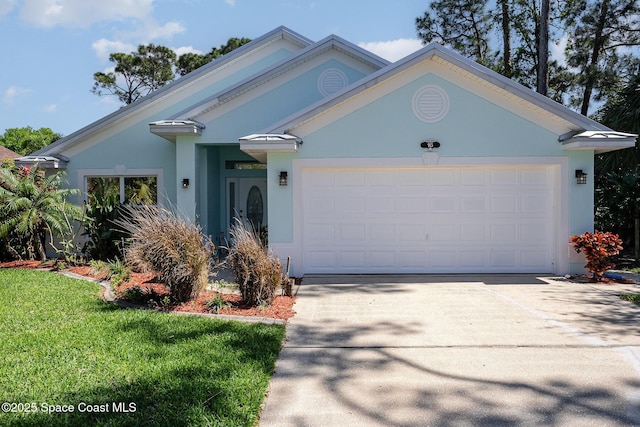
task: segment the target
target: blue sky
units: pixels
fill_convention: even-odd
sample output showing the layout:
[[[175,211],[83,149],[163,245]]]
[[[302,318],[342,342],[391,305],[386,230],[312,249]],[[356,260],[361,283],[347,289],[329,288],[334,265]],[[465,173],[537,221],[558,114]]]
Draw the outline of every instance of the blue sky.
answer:
[[[119,108],[122,104],[113,96],[99,97],[91,93],[94,72],[108,70],[113,64],[108,61],[108,54],[115,52],[130,52],[141,44],[153,43],[170,47],[179,54],[191,51],[203,53],[226,42],[231,37],[255,38],[283,24],[315,42],[333,33],[394,62],[422,46],[416,37],[415,18],[423,14],[429,2],[423,0],[107,0],[0,0],[0,135],[9,128],[30,126],[34,128],[48,127],[56,132],[67,135]]]

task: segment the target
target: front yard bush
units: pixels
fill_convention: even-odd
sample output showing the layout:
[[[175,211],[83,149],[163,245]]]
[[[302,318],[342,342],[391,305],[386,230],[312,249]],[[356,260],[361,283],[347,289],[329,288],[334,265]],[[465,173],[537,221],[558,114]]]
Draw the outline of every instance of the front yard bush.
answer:
[[[240,290],[245,303],[255,306],[271,303],[275,295],[276,288],[282,283],[282,265],[277,257],[272,255],[263,244],[258,233],[251,225],[237,219],[230,231],[232,242],[227,261],[233,271]]]
[[[609,257],[616,255],[624,248],[621,245],[622,242],[618,235],[608,232],[601,232],[595,229],[594,233],[585,232],[583,235],[570,236],[570,243],[578,253],[584,253],[587,261],[586,268],[593,274],[592,281],[597,282],[602,280],[603,276],[606,271],[615,267],[615,264],[611,261]]]
[[[183,302],[196,298],[208,283],[209,268],[213,245],[211,241],[201,232],[201,228],[196,224],[179,216],[175,211],[151,205],[124,206],[122,218],[115,222],[131,235],[125,250],[125,261],[135,270],[145,272],[157,272],[160,279],[167,287],[173,299],[177,302]]]
[[[48,176],[39,168],[13,167],[2,167],[0,171],[0,244],[3,248],[0,252],[5,258],[36,259],[44,261],[46,257],[45,243],[48,239],[53,247],[54,236],[65,240],[73,234],[72,222],[82,218],[82,209],[68,202],[69,197],[79,194],[79,190],[61,188],[65,181],[65,173],[61,172]],[[61,251],[54,247],[57,252]]]

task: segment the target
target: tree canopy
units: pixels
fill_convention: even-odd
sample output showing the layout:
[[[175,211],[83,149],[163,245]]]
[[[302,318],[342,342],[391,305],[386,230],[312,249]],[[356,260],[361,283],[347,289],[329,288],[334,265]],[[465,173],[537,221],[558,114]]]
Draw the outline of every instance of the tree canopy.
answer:
[[[464,55],[554,99],[577,109],[586,116],[595,101],[602,102],[626,84],[637,71],[640,61],[634,48],[640,45],[640,4],[635,0],[543,0],[497,0],[497,6],[487,0],[433,0],[424,15],[416,18],[417,33],[424,43],[435,41],[451,47]],[[551,60],[547,64],[550,42],[567,41],[561,61]]]
[[[0,145],[1,145],[21,155],[27,155],[44,147],[60,139],[62,135],[54,132],[49,128],[41,128],[36,130],[31,127],[24,127],[22,128],[12,128],[6,129],[5,133],[0,136]]]
[[[119,100],[125,104],[129,104],[174,80],[176,72],[182,76],[247,43],[252,40],[245,38],[230,38],[227,43],[217,48],[215,46],[208,54],[187,53],[177,57],[174,51],[167,47],[151,44],[138,46],[136,51],[129,53],[111,53],[108,59],[115,64],[114,72],[94,72],[94,84],[91,91],[98,96],[109,95],[117,96]]]

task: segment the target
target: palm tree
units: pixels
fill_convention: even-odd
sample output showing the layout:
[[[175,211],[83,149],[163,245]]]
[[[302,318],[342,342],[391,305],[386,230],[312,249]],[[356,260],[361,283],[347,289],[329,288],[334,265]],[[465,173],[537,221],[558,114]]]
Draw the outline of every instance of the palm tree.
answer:
[[[82,208],[67,202],[67,198],[72,195],[79,194],[79,190],[58,188],[64,181],[64,172],[59,172],[48,177],[41,171],[36,168],[5,168],[0,168],[0,238],[5,238],[11,233],[20,237],[25,246],[26,252],[31,259],[37,258],[43,261],[46,260],[45,241],[48,234],[51,239],[54,235],[63,236],[71,231],[72,221],[82,218]]]
[[[628,149],[597,155],[595,164],[596,184],[596,218],[601,225],[618,226],[616,232],[634,244],[634,256],[637,261],[640,255],[640,147],[637,139],[636,146]],[[640,134],[640,75],[638,75],[615,96],[610,98],[600,112],[598,119],[604,124],[616,130]]]

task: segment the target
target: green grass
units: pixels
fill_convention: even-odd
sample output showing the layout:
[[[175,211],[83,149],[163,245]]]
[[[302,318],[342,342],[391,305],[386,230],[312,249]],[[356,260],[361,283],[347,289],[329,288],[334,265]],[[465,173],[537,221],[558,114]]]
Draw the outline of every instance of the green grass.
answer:
[[[635,304],[640,306],[640,294],[622,294],[624,295],[619,295],[620,298],[626,301],[629,301],[634,303]]]
[[[94,283],[67,278],[50,272],[0,269],[0,402],[33,403],[38,413],[0,413],[0,425],[35,426],[70,425],[147,426],[251,426],[255,424],[284,335],[284,327],[243,323],[141,310],[121,309],[98,298],[100,287]],[[73,405],[74,413],[43,413],[47,405]],[[83,404],[100,405],[109,412],[98,413],[80,412]],[[135,413],[112,412],[119,402],[135,405]]]

